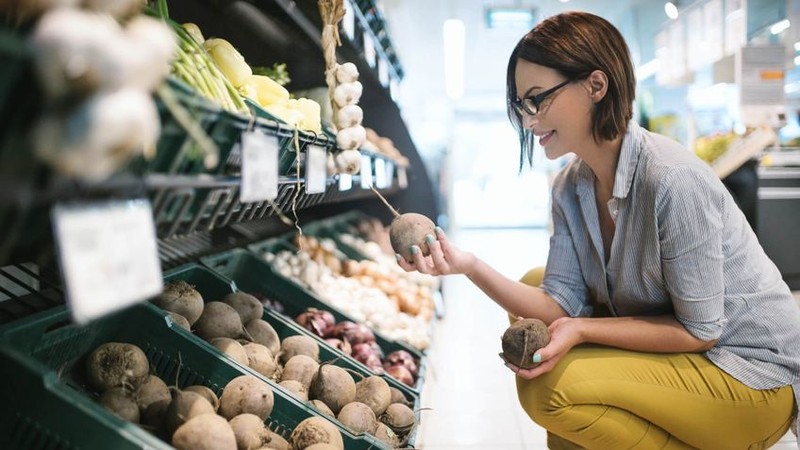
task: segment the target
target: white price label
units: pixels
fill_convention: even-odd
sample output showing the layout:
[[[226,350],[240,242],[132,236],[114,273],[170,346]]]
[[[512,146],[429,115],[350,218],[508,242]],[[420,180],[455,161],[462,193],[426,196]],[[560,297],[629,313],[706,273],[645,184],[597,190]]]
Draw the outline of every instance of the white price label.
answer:
[[[403,189],[407,188],[408,184],[407,174],[406,167],[400,166],[398,166],[398,184],[401,189]]]
[[[373,39],[371,33],[364,33],[363,35],[364,53],[364,57],[370,67],[375,67],[376,61],[376,52]]]
[[[66,284],[66,297],[74,322],[83,323],[129,306],[159,294],[164,287],[158,253],[153,215],[149,200],[132,200],[108,202],[77,206],[56,205],[52,211],[52,220],[62,273]]]
[[[342,19],[342,25],[344,32],[348,39],[352,41],[354,40],[355,32],[355,21],[356,19],[354,11],[355,5],[353,2],[348,1],[344,3],[345,13]]]
[[[325,149],[317,145],[309,145],[307,152],[305,182],[305,189],[307,194],[316,194],[325,192],[327,177],[327,154]]]
[[[375,169],[375,183],[376,187],[380,189],[386,188],[390,185],[387,182],[386,175],[385,160],[381,158],[376,158],[374,162],[375,164],[374,171]]]
[[[360,173],[361,187],[365,189],[369,189],[373,184],[373,178],[371,157],[362,153],[361,158]]]
[[[385,166],[385,170],[387,183],[387,187],[391,187],[393,184],[393,179],[395,167],[394,163],[391,161],[386,161]]]
[[[350,174],[346,174],[342,173],[344,174],[339,174],[339,181],[338,188],[339,186],[339,191],[346,191],[351,189],[353,185],[352,181],[352,177]]]
[[[382,58],[377,60],[378,66],[378,72],[379,80],[380,84],[384,87],[389,87],[389,77],[388,62]]]
[[[278,194],[278,160],[279,144],[277,136],[269,136],[257,131],[242,133],[242,163],[241,178],[240,201],[244,203],[275,199]]]

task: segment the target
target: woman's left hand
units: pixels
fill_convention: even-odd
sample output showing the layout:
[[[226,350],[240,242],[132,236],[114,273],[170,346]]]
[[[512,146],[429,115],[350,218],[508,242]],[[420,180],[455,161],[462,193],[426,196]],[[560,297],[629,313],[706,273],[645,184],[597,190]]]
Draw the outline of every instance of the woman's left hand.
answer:
[[[525,379],[532,379],[537,377],[552,370],[561,358],[574,346],[581,343],[581,337],[578,325],[580,319],[569,317],[562,317],[552,322],[548,328],[550,335],[550,342],[535,353],[540,358],[540,362],[534,367],[529,369],[522,369],[506,360],[504,364],[518,376]]]

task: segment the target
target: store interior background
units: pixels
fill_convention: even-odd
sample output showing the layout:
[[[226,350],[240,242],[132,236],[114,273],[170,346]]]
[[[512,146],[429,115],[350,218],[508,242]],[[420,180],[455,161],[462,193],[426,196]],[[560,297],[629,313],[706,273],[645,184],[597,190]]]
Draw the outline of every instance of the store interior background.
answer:
[[[516,136],[508,121],[505,104],[505,73],[510,53],[522,35],[530,29],[530,23],[509,21],[490,28],[488,12],[495,7],[533,10],[535,21],[566,10],[583,10],[601,15],[616,25],[627,39],[637,71],[636,119],[677,140],[691,150],[697,137],[743,129],[739,105],[739,90],[734,78],[734,56],[721,45],[722,55],[712,61],[695,60],[682,75],[668,72],[674,65],[658,67],[658,60],[670,57],[669,43],[656,37],[676,22],[665,14],[664,0],[520,0],[476,1],[384,0],[382,4],[393,41],[405,70],[405,78],[394,93],[416,145],[440,193],[438,221],[460,247],[471,250],[509,277],[520,277],[527,269],[546,263],[549,231],[549,179],[566,161],[548,161],[538,152],[532,169],[519,170],[519,149]],[[507,324],[505,314],[463,277],[446,277],[443,288],[447,307],[445,316],[437,329],[431,357],[433,372],[426,385],[425,406],[430,407],[420,433],[420,447],[433,450],[490,448],[499,450],[546,449],[546,432],[531,422],[517,404],[512,376],[496,357],[500,335]],[[800,41],[800,0],[685,0],[676,4],[681,22],[694,10],[713,2],[721,6],[723,28],[740,34],[731,44],[783,44],[785,48],[785,124],[773,125],[784,146],[800,134],[797,111],[800,107],[800,71],[795,68],[796,42]],[[789,433],[774,449],[796,448]],[[788,18],[790,27],[772,26]],[[701,34],[695,46],[705,52]]]

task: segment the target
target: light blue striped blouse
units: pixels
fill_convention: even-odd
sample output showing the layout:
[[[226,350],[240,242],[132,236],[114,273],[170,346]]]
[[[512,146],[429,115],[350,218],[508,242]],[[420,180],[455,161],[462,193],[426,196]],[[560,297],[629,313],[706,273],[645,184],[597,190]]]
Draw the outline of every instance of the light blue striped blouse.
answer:
[[[594,193],[594,174],[580,158],[573,158],[555,179],[552,192],[554,230],[542,288],[572,316],[591,316],[593,309],[590,299],[606,306],[615,316],[657,315],[671,313],[698,339],[719,341],[706,355],[713,363],[746,385],[758,389],[769,389],[793,384],[796,400],[800,395],[800,309],[776,267],[763,251],[754,233],[728,191],[707,164],[673,140],[646,130],[631,121],[623,140],[609,210],[616,226],[611,252],[606,265]]]

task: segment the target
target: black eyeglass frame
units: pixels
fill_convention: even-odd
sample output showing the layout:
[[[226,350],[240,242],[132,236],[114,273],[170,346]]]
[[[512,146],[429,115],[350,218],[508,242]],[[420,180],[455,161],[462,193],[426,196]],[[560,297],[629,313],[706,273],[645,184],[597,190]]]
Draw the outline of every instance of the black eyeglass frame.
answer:
[[[566,85],[574,81],[573,79],[568,79],[563,82],[536,95],[524,97],[523,99],[517,98],[511,100],[511,105],[517,113],[521,115],[523,111],[531,116],[535,116],[540,110],[541,104],[550,96]],[[532,110],[529,101],[535,109],[536,110]]]

